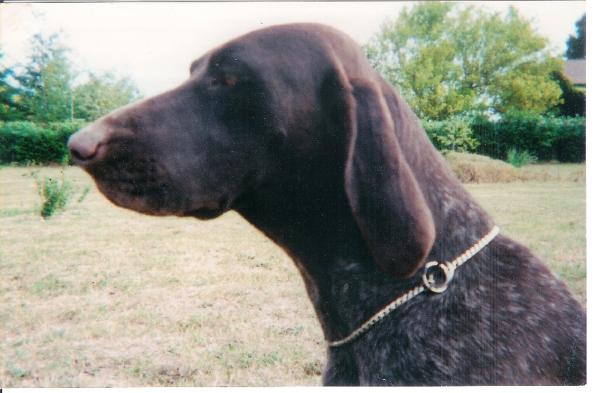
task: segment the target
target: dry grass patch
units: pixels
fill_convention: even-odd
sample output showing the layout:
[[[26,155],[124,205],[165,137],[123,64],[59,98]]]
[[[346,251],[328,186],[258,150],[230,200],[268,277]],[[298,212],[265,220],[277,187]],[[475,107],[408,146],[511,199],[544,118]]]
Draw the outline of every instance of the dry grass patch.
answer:
[[[282,251],[233,212],[207,223],[192,219],[147,217],[113,206],[93,188],[81,204],[74,199],[65,212],[42,222],[36,212],[39,199],[29,168],[0,168],[0,303],[0,387],[200,386],[319,385],[326,348],[322,334],[300,277],[292,263]],[[534,250],[567,282],[581,300],[585,300],[585,182],[548,181],[541,183],[477,184],[468,186],[480,202],[495,216],[504,232],[514,236]],[[65,175],[80,192],[93,183],[77,168],[67,168]],[[41,175],[58,176],[60,168],[41,168]]]
[[[535,164],[526,166],[521,168],[517,168],[503,161],[476,154],[453,152],[448,152],[443,155],[453,171],[462,183],[504,183],[522,181],[564,181],[585,182],[585,165],[577,164],[557,164],[553,165],[545,164]]]

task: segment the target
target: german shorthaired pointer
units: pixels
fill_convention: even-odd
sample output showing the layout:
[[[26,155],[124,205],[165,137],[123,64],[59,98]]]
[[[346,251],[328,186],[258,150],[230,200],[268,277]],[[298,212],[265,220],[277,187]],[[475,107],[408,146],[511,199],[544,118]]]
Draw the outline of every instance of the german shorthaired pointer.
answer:
[[[99,188],[114,204],[148,214],[186,216],[210,219],[232,208],[285,249],[299,269],[329,345],[323,382],[328,385],[539,385],[584,384],[586,380],[586,313],[562,282],[524,246],[496,232],[492,219],[467,193],[429,141],[412,111],[391,87],[368,63],[357,44],[340,32],[322,25],[292,24],[255,31],[218,47],[192,63],[188,80],[175,89],[110,113],[71,137],[69,147],[76,162],[93,176]]]

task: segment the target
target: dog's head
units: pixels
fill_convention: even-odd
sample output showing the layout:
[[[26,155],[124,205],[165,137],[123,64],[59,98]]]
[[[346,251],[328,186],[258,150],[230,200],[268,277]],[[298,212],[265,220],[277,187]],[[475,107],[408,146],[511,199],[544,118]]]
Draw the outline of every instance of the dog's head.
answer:
[[[69,147],[76,163],[92,175],[101,191],[117,205],[144,213],[158,215],[193,215],[209,218],[226,211],[234,199],[248,185],[258,182],[268,168],[269,153],[277,142],[279,136],[274,128],[272,108],[266,78],[251,60],[239,53],[240,45],[232,44],[208,53],[191,64],[189,79],[175,89],[116,110],[76,133],[69,139]]]
[[[212,219],[227,210],[246,194],[258,190],[264,182],[286,181],[286,162],[314,166],[316,158],[329,156],[332,162],[323,164],[338,169],[351,211],[375,258],[386,271],[403,276],[411,274],[421,265],[433,242],[433,221],[420,189],[399,145],[396,125],[381,87],[383,81],[371,68],[357,45],[340,32],[319,25],[287,25],[257,31],[234,40],[208,53],[192,63],[188,80],[173,90],[114,111],[72,136],[68,145],[76,162],[93,176],[100,190],[117,205],[149,214],[191,216]],[[297,167],[295,176],[303,171]]]
[[[314,77],[324,74],[327,64],[323,61],[322,47],[310,43],[317,40],[304,34],[308,29],[297,25],[272,28],[248,34],[211,51],[192,63],[188,80],[175,89],[114,111],[70,137],[69,147],[76,162],[93,176],[100,190],[117,205],[149,214],[162,215],[190,215],[209,218],[226,211],[239,196],[274,174],[284,153],[281,148],[287,139],[301,150],[309,139],[303,134],[317,122],[319,104],[316,87],[321,82]]]

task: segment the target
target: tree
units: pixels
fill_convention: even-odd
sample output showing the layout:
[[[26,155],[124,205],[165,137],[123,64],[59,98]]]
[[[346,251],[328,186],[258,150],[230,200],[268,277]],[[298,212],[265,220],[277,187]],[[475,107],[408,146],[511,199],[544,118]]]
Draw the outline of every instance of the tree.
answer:
[[[56,33],[47,38],[38,33],[32,38],[32,53],[22,73],[16,77],[24,91],[23,104],[31,120],[44,122],[65,120],[72,117],[72,101],[71,88],[75,75],[71,68],[70,62],[67,56],[68,49],[59,42],[59,38]]]
[[[473,132],[470,120],[467,118],[459,116],[455,116],[445,121],[428,121],[423,123],[424,128],[432,142],[440,151],[454,151],[463,152],[474,151],[479,145],[479,141],[473,136]]]
[[[22,97],[21,96],[22,92],[14,83],[10,83],[12,78],[14,81],[15,74],[13,70],[0,64],[0,121],[22,120],[25,114],[21,104]],[[5,55],[0,49],[0,63]]]
[[[112,73],[105,73],[101,75],[96,75],[90,72],[88,81],[83,84],[77,86],[74,91],[74,109],[75,117],[91,121],[96,119],[109,112],[113,109],[129,103],[141,97],[140,93],[132,81],[128,78],[117,79]]]
[[[562,93],[562,99],[557,108],[559,114],[563,116],[567,116],[571,117],[576,116],[586,116],[586,95],[584,91],[577,89],[567,77],[561,72],[553,72],[552,77],[559,83]]]
[[[436,120],[447,118],[456,114],[479,112],[506,113],[514,110],[542,113],[559,103],[561,92],[559,86],[550,76],[551,72],[560,69],[560,61],[550,54],[547,40],[536,33],[528,21],[522,18],[513,7],[504,16],[471,6],[462,7],[452,3],[427,2],[418,4],[401,12],[396,19],[386,22],[380,31],[366,46],[367,55],[373,65],[400,91],[420,117]]]
[[[586,59],[586,15],[584,14],[576,23],[576,36],[570,35],[567,41],[567,48],[566,55],[567,59]]]

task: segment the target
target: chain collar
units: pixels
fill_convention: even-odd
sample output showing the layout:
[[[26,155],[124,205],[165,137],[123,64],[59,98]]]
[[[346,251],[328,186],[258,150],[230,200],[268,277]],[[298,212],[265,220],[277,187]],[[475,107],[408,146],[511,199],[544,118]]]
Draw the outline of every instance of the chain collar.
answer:
[[[456,269],[463,264],[480,251],[494,239],[499,232],[499,228],[495,225],[490,232],[482,238],[470,248],[452,261],[443,263],[435,261],[428,262],[425,266],[424,272],[422,276],[422,283],[405,292],[378,312],[368,320],[346,337],[339,340],[327,342],[329,347],[339,347],[354,340],[369,329],[375,324],[383,319],[394,310],[414,297],[426,290],[435,293],[441,293],[445,291],[453,277]],[[441,272],[443,279],[440,283],[436,278],[436,272],[439,277]]]

